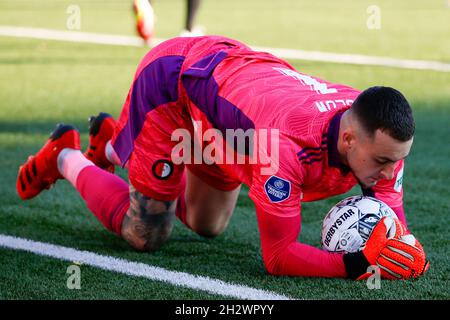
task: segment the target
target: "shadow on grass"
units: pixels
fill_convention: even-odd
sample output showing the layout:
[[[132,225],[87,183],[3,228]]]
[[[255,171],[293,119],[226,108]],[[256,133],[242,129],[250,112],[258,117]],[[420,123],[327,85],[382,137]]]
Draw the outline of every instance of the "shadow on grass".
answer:
[[[19,121],[15,120],[11,121],[0,120],[0,133],[11,133],[34,134],[46,134],[50,135],[55,128],[58,123],[63,123],[73,125],[82,133],[88,132],[88,122],[87,117],[84,119],[76,118],[69,121],[65,120],[53,120],[49,119],[45,120],[39,120]]]

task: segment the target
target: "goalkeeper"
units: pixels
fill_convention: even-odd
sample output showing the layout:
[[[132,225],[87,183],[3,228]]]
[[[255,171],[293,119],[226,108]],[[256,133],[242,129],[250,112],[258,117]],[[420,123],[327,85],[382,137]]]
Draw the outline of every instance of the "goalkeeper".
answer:
[[[120,236],[134,248],[141,251],[155,251],[169,238],[175,216],[197,234],[213,238],[225,230],[235,207],[242,182],[250,188],[249,197],[253,200],[260,233],[263,260],[269,274],[296,276],[365,278],[369,265],[379,265],[383,277],[391,279],[413,278],[422,275],[429,268],[422,245],[407,231],[403,203],[402,182],[404,163],[412,145],[415,126],[410,105],[401,93],[389,87],[372,87],[362,92],[347,86],[333,83],[297,72],[290,64],[268,53],[256,52],[236,40],[215,36],[192,38],[173,38],[152,49],[143,59],[139,65],[118,121],[104,113],[90,119],[90,134],[89,147],[83,154],[80,150],[80,136],[75,127],[59,124],[45,145],[18,170],[17,189],[22,200],[32,198],[64,177],[77,189],[91,211],[106,228]],[[364,194],[373,196],[387,203],[396,213],[399,219],[384,218],[375,228],[363,251],[356,253],[332,253],[301,243],[297,240],[301,227],[301,203],[318,200],[347,192],[356,184],[360,185]],[[114,174],[115,165],[127,168],[130,185]],[[240,141],[238,132],[247,134]]]

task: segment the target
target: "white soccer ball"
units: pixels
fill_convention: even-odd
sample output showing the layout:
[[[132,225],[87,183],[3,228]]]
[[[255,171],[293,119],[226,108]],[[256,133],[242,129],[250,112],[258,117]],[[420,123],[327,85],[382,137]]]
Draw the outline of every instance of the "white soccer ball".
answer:
[[[321,245],[323,249],[332,252],[356,252],[363,249],[367,240],[378,222],[385,216],[397,217],[395,213],[388,205],[381,201],[372,197],[364,196],[352,196],[341,201],[332,207],[324,219],[323,224],[321,238]]]

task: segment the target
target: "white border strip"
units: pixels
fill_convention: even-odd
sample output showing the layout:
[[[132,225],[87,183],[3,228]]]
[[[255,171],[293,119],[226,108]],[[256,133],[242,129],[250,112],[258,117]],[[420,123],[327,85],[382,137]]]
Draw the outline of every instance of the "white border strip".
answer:
[[[79,263],[110,271],[153,280],[166,282],[172,285],[186,287],[192,289],[205,291],[210,293],[239,299],[260,300],[288,300],[292,298],[271,292],[240,285],[230,283],[202,276],[197,276],[182,272],[177,272],[168,270],[158,267],[151,266],[143,263],[128,261],[123,259],[100,255],[92,252],[79,250],[67,247],[56,245],[0,234],[0,247],[31,252],[39,255],[51,257],[62,260]]]
[[[351,54],[345,54],[288,49],[250,46],[256,50],[269,52],[283,59],[305,60],[349,64],[379,66],[400,68],[422,70],[430,70],[444,72],[450,72],[450,64],[436,61],[399,59],[386,57],[371,56]],[[139,47],[144,45],[144,41],[140,37],[115,35],[57,30],[26,27],[0,26],[0,36],[7,36],[51,40],[55,40],[88,43],[128,46],[134,46]],[[150,43],[153,47],[165,40],[163,39],[155,39]]]

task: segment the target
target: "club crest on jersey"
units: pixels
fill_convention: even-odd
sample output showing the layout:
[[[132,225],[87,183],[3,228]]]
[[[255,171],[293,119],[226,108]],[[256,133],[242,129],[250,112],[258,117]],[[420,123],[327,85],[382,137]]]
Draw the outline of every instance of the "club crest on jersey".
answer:
[[[169,178],[173,171],[173,165],[169,160],[161,159],[162,160],[158,160],[153,164],[152,169],[153,175],[157,178],[161,180],[165,180]]]
[[[284,179],[280,178],[276,176],[271,176],[266,182],[264,186],[265,192],[271,202],[276,203],[281,202],[289,198],[291,190],[291,183]]]

